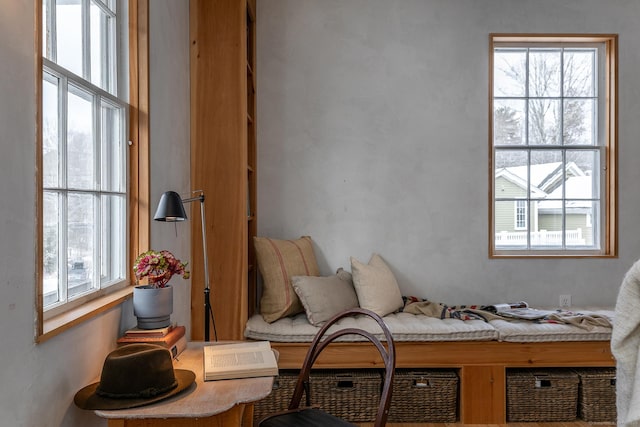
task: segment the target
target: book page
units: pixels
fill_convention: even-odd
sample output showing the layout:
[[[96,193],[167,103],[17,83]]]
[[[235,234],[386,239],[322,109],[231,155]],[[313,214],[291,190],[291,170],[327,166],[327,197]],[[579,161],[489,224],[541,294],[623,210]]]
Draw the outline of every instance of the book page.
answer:
[[[214,370],[218,369],[238,367],[250,367],[264,364],[264,359],[263,352],[257,351],[244,351],[242,352],[231,352],[215,354],[210,358],[210,365]]]

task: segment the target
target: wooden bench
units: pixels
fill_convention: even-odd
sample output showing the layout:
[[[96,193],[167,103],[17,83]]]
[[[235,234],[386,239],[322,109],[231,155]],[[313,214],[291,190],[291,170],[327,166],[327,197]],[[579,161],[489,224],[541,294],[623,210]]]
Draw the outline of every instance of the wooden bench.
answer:
[[[496,320],[485,322],[477,320],[438,319],[404,313],[395,313],[384,317],[385,322],[394,335],[396,346],[396,367],[412,369],[427,368],[454,368],[459,376],[459,422],[466,424],[503,424],[507,421],[506,376],[508,368],[552,368],[615,367],[615,362],[610,349],[611,328],[599,326],[586,328],[565,324]],[[300,369],[310,342],[319,329],[309,324],[304,313],[268,324],[257,314],[247,321],[245,336],[251,339],[267,339],[279,352],[279,369]],[[376,350],[361,342],[334,342],[322,354],[314,367],[328,369],[354,369],[383,367]],[[356,318],[346,318],[338,327],[358,326],[367,329],[367,325]],[[612,318],[614,312],[610,310],[595,309],[584,311]]]
[[[460,341],[456,342],[397,342],[397,368],[457,368],[460,379],[459,406],[461,424],[506,424],[506,368],[586,367],[615,367],[615,362],[611,353],[609,341],[575,341],[522,343],[491,341]],[[316,367],[330,369],[383,367],[382,362],[374,349],[362,343],[334,343],[329,346],[317,362]],[[306,353],[309,343],[288,343],[272,342],[272,347],[279,351],[279,369],[299,369]]]

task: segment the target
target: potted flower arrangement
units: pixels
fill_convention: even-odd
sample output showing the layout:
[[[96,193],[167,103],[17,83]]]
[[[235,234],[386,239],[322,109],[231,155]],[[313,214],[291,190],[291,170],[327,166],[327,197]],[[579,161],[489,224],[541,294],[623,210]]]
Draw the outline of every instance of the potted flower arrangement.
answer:
[[[172,287],[168,283],[173,275],[180,275],[185,279],[190,278],[190,272],[186,269],[187,265],[175,257],[170,251],[164,250],[158,251],[150,250],[139,255],[134,264],[134,272],[137,284],[141,280],[146,279],[147,284],[134,286],[133,301],[134,314],[137,318],[138,328],[143,329],[150,329],[166,327],[170,324],[170,315],[173,310],[173,300]]]

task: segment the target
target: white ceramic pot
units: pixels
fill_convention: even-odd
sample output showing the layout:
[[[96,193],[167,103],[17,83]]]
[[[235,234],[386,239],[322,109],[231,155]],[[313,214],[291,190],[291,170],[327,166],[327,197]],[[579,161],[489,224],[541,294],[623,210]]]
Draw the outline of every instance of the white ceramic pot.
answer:
[[[162,288],[154,288],[147,285],[135,286],[133,292],[133,304],[134,314],[137,318],[137,326],[141,329],[154,329],[169,326],[170,322],[170,316],[173,310],[173,288],[168,285]]]

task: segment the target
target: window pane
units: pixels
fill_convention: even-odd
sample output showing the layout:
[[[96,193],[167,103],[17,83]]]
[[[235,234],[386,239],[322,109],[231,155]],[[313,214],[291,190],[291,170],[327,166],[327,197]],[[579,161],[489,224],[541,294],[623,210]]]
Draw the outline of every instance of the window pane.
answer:
[[[517,222],[516,214],[518,209],[516,209],[518,201],[512,200],[506,201],[495,201],[494,206],[495,236],[495,244],[496,248],[505,247],[511,249],[527,249],[528,234],[527,230],[516,230],[515,226]]]
[[[111,75],[113,70],[112,63],[112,27],[111,18],[104,13],[100,8],[91,2],[90,11],[90,36],[91,44],[90,48],[91,56],[91,82],[107,91],[113,92],[110,84],[113,80]]]
[[[70,86],[70,90],[68,94],[68,113],[67,136],[67,166],[68,184],[69,188],[84,189],[91,189],[95,188],[94,146],[92,96],[80,90]]]
[[[125,170],[126,160],[125,143],[122,138],[123,132],[123,110],[108,103],[103,102],[101,106],[102,134],[101,143],[102,157],[101,180],[103,190],[121,192],[125,192]]]
[[[557,195],[558,198],[562,198],[563,190],[563,164],[562,151],[558,150],[532,150],[530,156],[531,160],[530,175],[531,182],[530,195],[531,199],[537,199],[549,197],[550,194]]]
[[[564,97],[591,97],[595,96],[595,73],[596,49],[583,49],[581,50],[569,50],[564,52]]]
[[[535,98],[529,100],[528,105],[529,112],[528,119],[529,145],[556,145],[561,143],[561,133],[560,100],[556,99]]]
[[[566,220],[566,246],[594,246],[594,233],[593,220],[595,211],[593,202],[582,200],[567,200],[565,204]]]
[[[563,122],[564,127],[563,134],[565,145],[596,145],[595,112],[595,100],[591,99],[569,99],[564,101]]]
[[[566,191],[565,195],[567,199],[589,199],[594,200],[600,198],[600,176],[598,164],[598,151],[576,151],[567,151],[568,170],[567,174]]]
[[[531,49],[529,56],[529,97],[558,97],[562,94],[560,92],[561,72],[561,51],[558,49]]]
[[[563,242],[563,222],[562,201],[558,200],[547,200],[543,201],[531,201],[531,211],[536,213],[536,225],[531,232],[531,249],[562,248]]]
[[[591,249],[600,249],[600,244],[598,231],[599,217],[599,202],[575,201],[569,201],[566,206],[567,216],[566,245],[575,247],[580,246],[585,246]]]
[[[600,179],[599,152],[595,150],[573,150],[567,152],[566,156],[569,170],[566,185],[566,197],[573,199],[598,199],[600,196]]]
[[[585,246],[587,243],[586,235],[592,231],[591,229],[587,230],[587,226],[588,218],[593,216],[593,202],[582,200],[567,200],[565,203],[565,211],[567,226],[565,232],[565,237],[567,246]],[[593,236],[590,236],[590,240],[593,240]]]
[[[125,210],[126,204],[124,196],[117,196],[115,195],[107,196],[102,196],[102,222],[101,227],[102,233],[101,240],[102,244],[101,251],[101,283],[115,282],[126,277],[125,266],[125,253],[122,249],[124,245],[126,237],[125,233],[126,225]]]
[[[494,96],[499,97],[521,97],[526,95],[526,50],[522,49],[499,49],[495,51],[494,60]]]
[[[508,150],[497,150],[495,154],[495,175],[494,194],[496,199],[511,198],[526,198],[529,179],[528,176],[528,153],[524,151]],[[511,206],[510,210],[513,210],[513,206]]]
[[[68,251],[68,294],[70,298],[93,288],[93,263],[95,248],[95,199],[93,195],[77,193],[68,193],[68,227],[67,231]]]
[[[525,100],[506,100],[502,99],[494,101],[494,122],[493,127],[494,145],[521,145],[526,143],[525,126]]]
[[[43,187],[59,187],[59,157],[60,153],[59,144],[59,125],[58,92],[58,79],[46,73],[43,81],[42,96],[42,145]]]
[[[56,36],[57,64],[67,69],[80,76],[83,76],[82,21],[82,13],[81,0],[56,0]]]
[[[45,307],[59,301],[60,297],[59,290],[59,283],[60,279],[59,272],[60,259],[59,244],[60,231],[59,198],[57,193],[45,191],[43,194],[43,209],[42,213],[43,217],[43,304]]]

